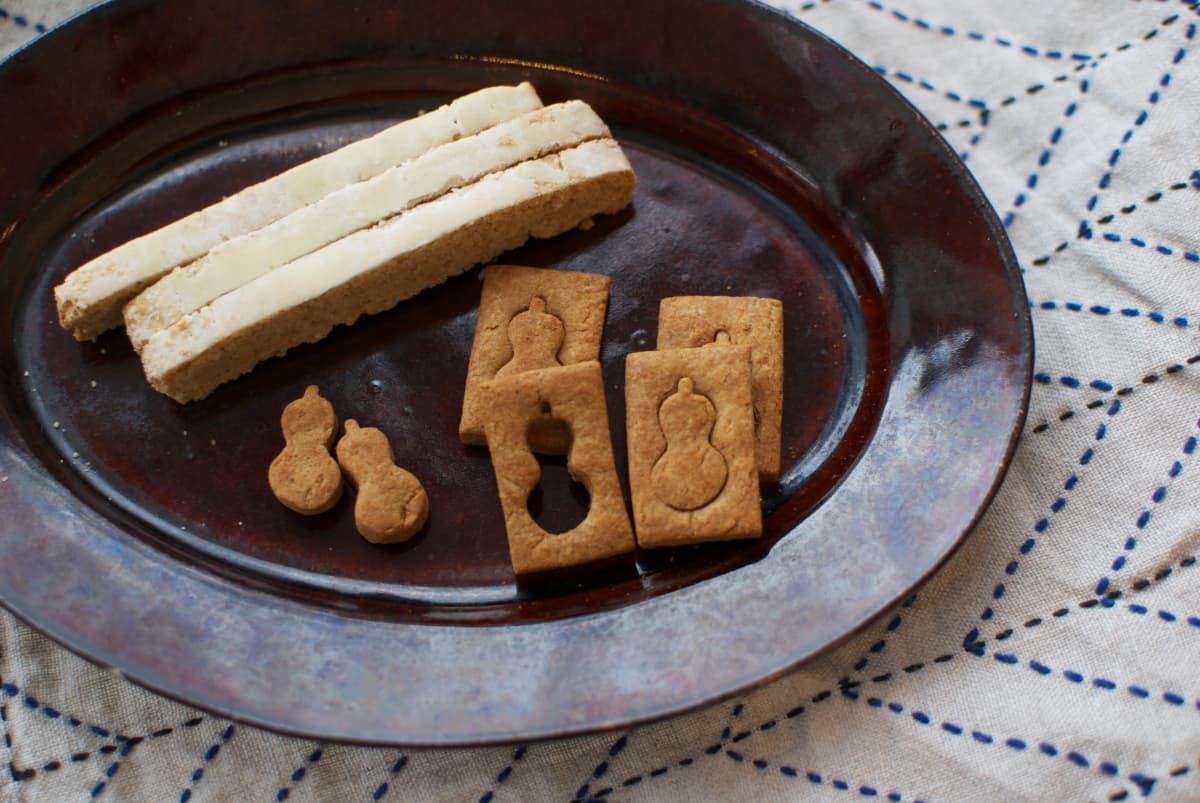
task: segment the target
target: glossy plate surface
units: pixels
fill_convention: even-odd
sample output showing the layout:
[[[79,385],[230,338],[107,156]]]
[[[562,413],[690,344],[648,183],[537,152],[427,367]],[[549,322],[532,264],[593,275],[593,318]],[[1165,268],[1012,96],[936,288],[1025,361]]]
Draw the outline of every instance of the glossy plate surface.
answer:
[[[916,112],[866,67],[811,30],[759,6],[716,0],[655,0],[621,9],[599,2],[435,3],[370,0],[347,10],[305,1],[127,1],[100,6],[0,65],[0,104],[0,139],[10,150],[0,164],[0,371],[6,379],[0,401],[0,602],[67,646],[150,687],[237,719],[313,737],[373,743],[466,744],[545,737],[609,728],[681,711],[775,677],[855,630],[926,577],[967,534],[999,483],[1026,411],[1031,349],[1027,307],[1015,261],[995,217],[960,163]],[[122,332],[80,345],[57,326],[51,290],[74,266],[120,243],[294,164],[483,85],[531,80],[547,103],[577,96],[591,103],[613,128],[640,178],[633,206],[589,229],[521,247],[502,261],[604,273],[614,278],[602,354],[614,448],[625,486],[623,355],[654,347],[659,299],[674,295],[771,295],[785,302],[784,476],[762,490],[766,531],[762,541],[650,552],[590,570],[517,583],[509,567],[501,513],[486,450],[460,445],[455,433],[480,288],[477,270],[259,368],[200,402],[181,407],[150,389]],[[283,445],[278,413],[314,382],[342,416],[386,431],[401,463],[421,478],[431,499],[432,521],[412,543],[376,548],[354,533],[351,493],[324,515],[302,519],[274,502],[265,469]],[[548,459],[533,511],[559,532],[584,515],[561,460]]]

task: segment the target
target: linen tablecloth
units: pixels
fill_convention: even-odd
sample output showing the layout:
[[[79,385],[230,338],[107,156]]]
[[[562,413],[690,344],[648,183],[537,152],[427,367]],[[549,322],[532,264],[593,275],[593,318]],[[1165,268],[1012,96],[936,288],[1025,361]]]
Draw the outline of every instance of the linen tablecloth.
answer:
[[[288,738],[226,721],[156,696],[68,653],[5,613],[0,619],[0,800],[323,800],[327,801],[676,800],[1200,800],[1200,466],[1195,465],[1200,425],[1200,19],[1195,2],[938,2],[934,0],[808,0],[778,7],[831,36],[875,69],[934,123],[979,181],[1009,232],[1024,273],[1035,329],[1035,374],[1030,413],[1010,472],[978,530],[932,580],[857,637],[769,686],[696,713],[623,732],[546,743],[468,750],[364,749]],[[0,0],[0,53],[24,45],[89,4],[78,0]]]

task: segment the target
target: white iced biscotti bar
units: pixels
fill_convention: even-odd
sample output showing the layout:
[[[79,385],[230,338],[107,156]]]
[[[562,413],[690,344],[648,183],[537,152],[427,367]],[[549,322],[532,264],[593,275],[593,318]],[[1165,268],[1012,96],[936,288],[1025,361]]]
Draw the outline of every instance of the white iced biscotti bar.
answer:
[[[597,214],[618,212],[631,201],[636,181],[629,162],[614,139],[599,139],[500,171],[412,209],[379,226],[357,232],[261,276],[192,313],[148,339],[140,355],[147,378],[155,388],[182,403],[206,397],[214,388],[250,370],[259,362],[302,343],[320,340],[337,324],[350,324],[362,315],[380,312],[450,277],[524,243],[530,237],[552,237],[575,227]]]
[[[166,275],[127,304],[123,312],[126,331],[137,352],[150,337],[208,303],[267,272],[359,230],[375,224],[499,170],[592,140],[609,136],[609,129],[585,102],[574,100],[538,109],[485,130],[442,145],[366,181],[349,185],[263,228],[221,244],[205,256]]]
[[[304,163],[146,235],[130,241],[90,261],[69,274],[54,291],[60,324],[80,340],[88,340],[121,323],[122,308],[132,297],[170,271],[202,256],[224,241],[258,229],[349,184],[365,180],[444,143],[478,132],[542,106],[541,101],[528,82],[514,87],[492,87],[465,96],[452,103]]]

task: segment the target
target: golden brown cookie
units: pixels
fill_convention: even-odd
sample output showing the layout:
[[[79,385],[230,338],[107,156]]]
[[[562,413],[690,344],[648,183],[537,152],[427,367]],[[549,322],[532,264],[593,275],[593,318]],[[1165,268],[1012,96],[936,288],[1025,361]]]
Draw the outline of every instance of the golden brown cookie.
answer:
[[[783,379],[783,306],[778,299],[750,297],[689,296],[665,298],[660,304],[657,349],[691,348],[719,342],[748,346],[751,352],[753,389],[759,475],[765,481],[776,481],[780,474]]]
[[[281,424],[286,446],[270,465],[267,478],[273,493],[280,502],[297,513],[312,515],[329,510],[341,496],[343,484],[341,471],[329,451],[337,430],[337,417],[331,404],[321,396],[317,385],[309,385],[302,397],[288,404],[281,415]]]
[[[503,509],[513,569],[518,575],[573,566],[633,551],[635,543],[614,464],[600,363],[592,361],[556,368],[529,371],[493,380],[486,385],[489,414],[483,423]],[[530,426],[547,417],[564,422],[572,435],[566,463],[571,477],[585,486],[591,498],[587,516],[573,529],[561,534],[549,534],[534,521],[528,510],[528,499],[540,481],[542,471],[528,444]]]
[[[353,418],[345,421],[345,433],[336,446],[337,460],[356,488],[355,515],[356,528],[363,538],[373,543],[394,543],[408,540],[424,526],[429,514],[429,502],[424,488],[414,475],[394,463],[394,455],[386,435],[378,428],[361,428]]]
[[[570,365],[598,359],[611,279],[601,275],[506,265],[492,265],[483,272],[484,283],[468,371],[459,436],[465,444],[484,445],[484,421],[492,404],[481,388],[487,381],[527,371]],[[531,433],[530,444],[534,452],[564,454],[569,441],[564,428],[548,426]]]
[[[647,548],[761,536],[762,527],[755,449],[750,353],[748,346],[715,345],[703,348],[678,349],[628,354],[626,361],[626,416],[629,475],[638,545]]]

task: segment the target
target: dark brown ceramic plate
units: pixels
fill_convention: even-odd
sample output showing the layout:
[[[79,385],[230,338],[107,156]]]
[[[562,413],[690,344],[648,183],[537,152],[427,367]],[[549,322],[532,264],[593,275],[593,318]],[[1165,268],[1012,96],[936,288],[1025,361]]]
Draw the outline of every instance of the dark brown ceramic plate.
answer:
[[[770,679],[852,632],[927,576],[967,534],[1000,480],[1025,412],[1031,352],[1026,302],[1011,251],[985,199],[937,134],[889,87],[844,51],[794,21],[755,5],[714,0],[458,3],[367,0],[349,6],[293,0],[134,0],[105,4],[39,40],[0,67],[0,323],[0,507],[0,602],[67,646],[148,686],[225,715],[284,731],[365,743],[465,744],[570,734],[666,716]],[[120,332],[81,346],[57,327],[50,290],[71,268],[99,252],[292,164],[481,85],[532,80],[546,101],[583,97],[612,124],[640,176],[633,207],[582,231],[513,251],[505,261],[610,274],[614,281],[602,355],[617,462],[624,464],[623,355],[653,346],[659,299],[676,294],[745,294],[781,297],[786,308],[785,475],[764,490],[765,534],[761,541],[652,553],[587,572],[517,584],[508,565],[501,515],[485,450],[460,446],[455,431],[480,285],[474,272],[266,365],[201,402],[181,407],[148,388]],[[317,383],[343,416],[381,427],[428,490],[434,514],[426,532],[405,546],[373,547],[354,534],[350,497],[326,514],[306,520],[279,507],[266,488],[266,466],[282,445],[278,412],[309,383]],[[561,465],[547,460],[541,496],[531,503],[547,526],[563,529],[582,514]]]

